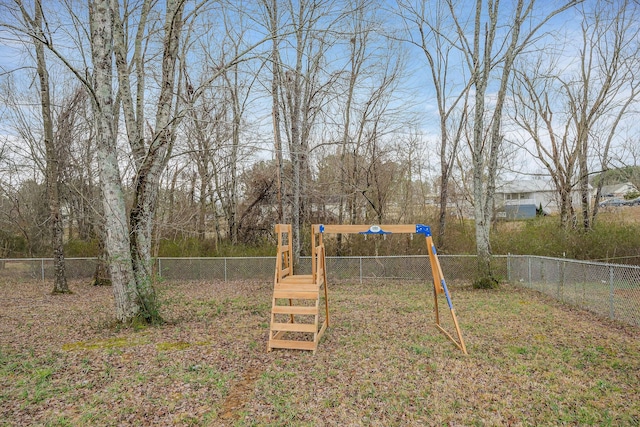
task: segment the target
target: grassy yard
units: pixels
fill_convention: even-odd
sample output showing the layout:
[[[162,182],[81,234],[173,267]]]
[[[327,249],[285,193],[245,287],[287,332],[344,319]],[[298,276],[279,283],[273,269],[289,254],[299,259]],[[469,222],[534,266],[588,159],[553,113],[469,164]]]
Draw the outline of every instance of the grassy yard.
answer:
[[[263,282],[205,283],[165,283],[160,286],[166,325],[135,330],[113,326],[111,289],[72,283],[73,295],[49,296],[50,286],[39,283],[12,283],[0,282],[0,425],[191,425],[270,426],[541,425],[640,425],[640,329],[618,325],[557,304],[538,294],[508,286],[496,291],[477,291],[466,288],[452,288],[452,297],[469,353],[466,357],[433,327],[432,298],[428,285],[417,283],[338,284],[330,286],[331,324],[316,354],[285,350],[265,353],[272,284]]]

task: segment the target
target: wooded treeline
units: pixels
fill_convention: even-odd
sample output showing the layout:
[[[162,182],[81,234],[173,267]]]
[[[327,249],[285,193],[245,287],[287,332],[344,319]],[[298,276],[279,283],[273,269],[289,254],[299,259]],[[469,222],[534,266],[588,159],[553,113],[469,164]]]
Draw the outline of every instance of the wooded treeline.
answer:
[[[54,2],[11,0],[1,5],[1,35],[7,46],[0,79],[1,111],[0,210],[2,254],[41,255],[48,252],[56,256],[56,292],[65,292],[63,242],[98,242],[107,274],[113,283],[117,317],[123,322],[136,317],[155,319],[151,265],[162,239],[195,238],[217,244],[258,244],[271,236],[274,222],[293,223],[295,254],[304,252],[300,233],[311,223],[413,223],[437,216],[437,243],[443,247],[452,212],[474,217],[479,275],[491,277],[489,230],[494,219],[496,183],[523,170],[548,176],[558,192],[561,226],[591,228],[598,211],[588,196],[590,176],[616,166],[637,164],[637,135],[631,115],[636,113],[639,75],[638,5],[634,1],[478,1],[256,0],[243,2],[175,0],[63,0]],[[583,202],[578,211],[571,204],[571,191],[580,190]]]

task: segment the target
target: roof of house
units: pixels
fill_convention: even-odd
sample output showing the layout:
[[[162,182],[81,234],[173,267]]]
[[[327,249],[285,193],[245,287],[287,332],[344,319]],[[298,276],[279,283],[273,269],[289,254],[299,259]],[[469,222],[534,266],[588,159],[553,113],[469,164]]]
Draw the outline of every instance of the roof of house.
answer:
[[[601,195],[605,196],[608,195],[625,194],[633,191],[637,191],[637,188],[631,182],[625,182],[627,183],[622,183],[610,185],[603,186],[601,190]]]
[[[534,193],[551,192],[558,191],[552,181],[538,179],[540,180],[516,180],[499,184],[496,189],[496,194]],[[578,191],[578,186],[575,186],[573,190]],[[593,187],[589,184],[589,190],[592,190]]]
[[[555,191],[555,190],[551,182],[546,180],[513,180],[515,181],[506,182],[499,184],[496,189],[496,193],[510,194],[515,193],[523,193],[544,192]]]

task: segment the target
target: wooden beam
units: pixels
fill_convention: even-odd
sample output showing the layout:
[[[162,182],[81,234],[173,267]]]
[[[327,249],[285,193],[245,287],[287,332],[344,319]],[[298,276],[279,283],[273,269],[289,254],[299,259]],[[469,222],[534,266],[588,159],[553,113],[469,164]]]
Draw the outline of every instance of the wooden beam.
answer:
[[[274,290],[274,298],[279,299],[317,299],[319,295],[318,291],[313,292],[305,291]]]
[[[339,233],[348,234],[367,233],[373,225],[322,225],[324,234],[341,234]],[[376,225],[381,231],[389,233],[416,233],[416,225],[414,224],[395,225],[387,224]],[[316,226],[320,230],[320,225],[314,225],[314,231]]]
[[[306,315],[313,315],[317,314],[318,310],[315,306],[274,306],[272,309],[272,313],[277,314],[285,314]]]
[[[290,349],[309,350],[315,351],[317,347],[317,343],[313,341],[306,341],[284,340],[270,340],[268,346],[269,344],[269,349],[278,348]]]
[[[315,324],[295,323],[271,323],[271,330],[274,331],[302,332],[309,333],[317,333],[317,327]]]

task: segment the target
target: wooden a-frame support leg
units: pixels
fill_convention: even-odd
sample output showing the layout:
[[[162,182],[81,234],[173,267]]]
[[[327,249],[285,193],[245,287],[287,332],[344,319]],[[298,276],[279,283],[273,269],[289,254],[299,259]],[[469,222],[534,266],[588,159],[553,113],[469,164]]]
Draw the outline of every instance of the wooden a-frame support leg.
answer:
[[[436,327],[466,355],[468,354],[466,348],[459,325],[455,311],[453,307],[443,274],[431,236],[427,236],[426,239],[429,255],[433,278],[434,290],[434,303],[435,323]],[[446,298],[455,328],[457,337],[457,340],[441,326],[440,321],[438,298],[438,294],[444,293]]]

